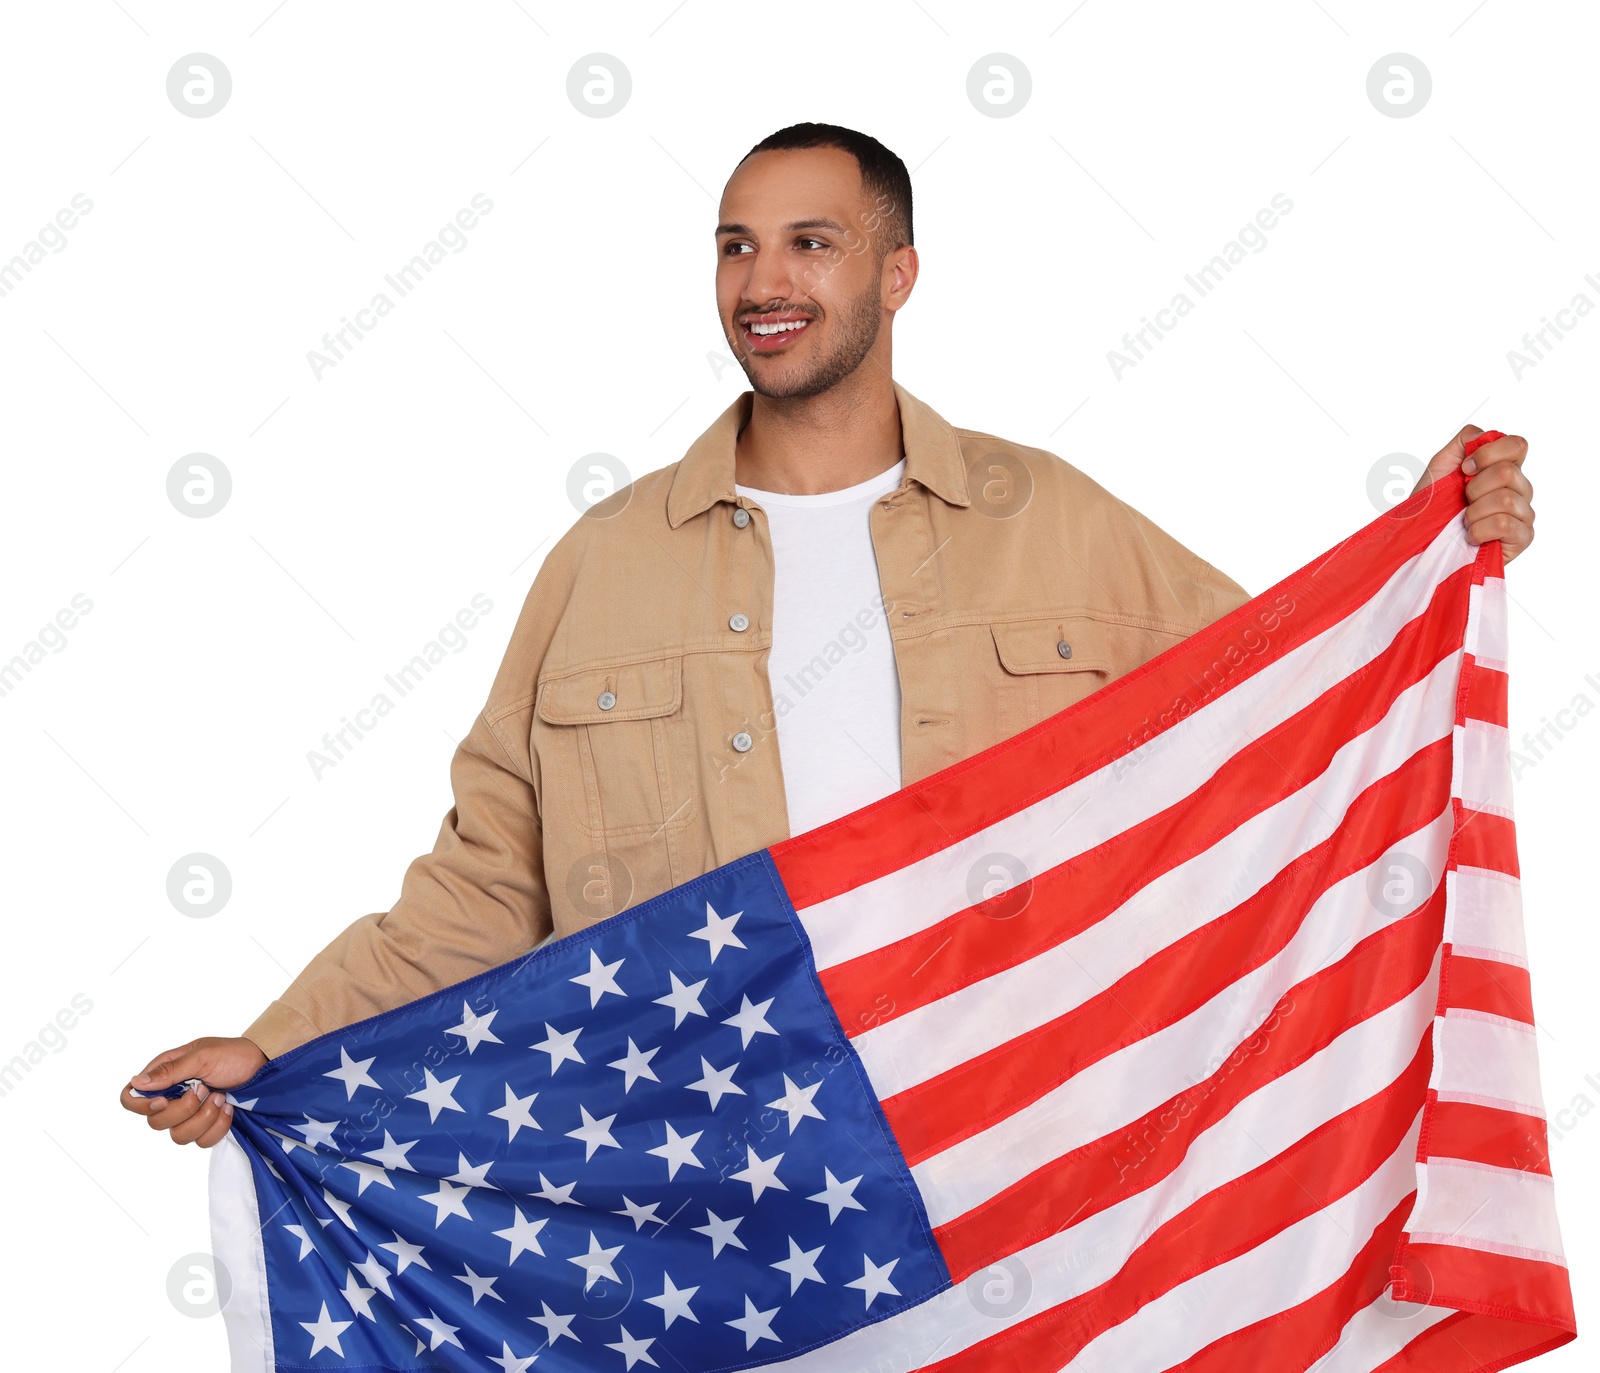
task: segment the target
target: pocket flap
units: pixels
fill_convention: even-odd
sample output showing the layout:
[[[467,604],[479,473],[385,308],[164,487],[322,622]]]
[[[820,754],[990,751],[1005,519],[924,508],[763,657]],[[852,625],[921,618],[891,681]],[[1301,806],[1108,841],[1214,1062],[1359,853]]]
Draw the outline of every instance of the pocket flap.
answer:
[[[538,715],[548,723],[561,725],[600,724],[617,720],[635,720],[671,714],[679,709],[681,702],[681,657],[675,657],[587,669],[542,681],[538,693]],[[609,709],[602,708],[599,702],[608,691],[616,700]]]
[[[991,628],[999,658],[1006,671],[1015,674],[1086,671],[1111,672],[1110,648],[1106,626],[1094,618],[1080,615],[992,623]],[[1070,656],[1065,656],[1059,646],[1064,642],[1070,647]]]

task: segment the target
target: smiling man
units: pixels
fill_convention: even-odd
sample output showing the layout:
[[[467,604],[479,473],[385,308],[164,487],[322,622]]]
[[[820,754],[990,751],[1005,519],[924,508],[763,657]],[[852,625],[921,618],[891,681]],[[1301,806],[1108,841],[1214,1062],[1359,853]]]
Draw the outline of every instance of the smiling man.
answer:
[[[195,1076],[222,1088],[245,1082],[268,1057],[512,959],[551,935],[566,936],[720,865],[859,808],[1057,713],[1250,599],[1244,589],[1054,454],[951,424],[892,379],[892,324],[917,282],[910,183],[902,161],[873,138],[837,126],[801,123],[757,143],[726,183],[716,228],[716,300],[723,331],[751,386],[673,463],[594,506],[552,549],[531,588],[485,706],[451,761],[454,800],[432,851],[409,865],[397,904],[346,927],[238,1038],[202,1038],[161,1054],[129,1085],[151,1091]],[[1502,540],[1509,561],[1533,538],[1523,440],[1507,436],[1466,462],[1469,537]],[[123,1104],[180,1143],[215,1144],[231,1124],[222,1092],[145,1100],[124,1089]],[[1467,426],[1430,461],[1424,483],[1460,466]]]

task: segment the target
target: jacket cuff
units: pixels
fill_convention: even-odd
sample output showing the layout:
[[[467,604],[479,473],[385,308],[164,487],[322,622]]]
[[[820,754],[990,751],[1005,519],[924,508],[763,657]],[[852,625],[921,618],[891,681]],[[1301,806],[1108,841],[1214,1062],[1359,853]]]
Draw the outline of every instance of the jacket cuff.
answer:
[[[319,1036],[322,1032],[302,1014],[281,1000],[274,1000],[263,1013],[242,1032],[242,1036],[255,1044],[271,1060]]]

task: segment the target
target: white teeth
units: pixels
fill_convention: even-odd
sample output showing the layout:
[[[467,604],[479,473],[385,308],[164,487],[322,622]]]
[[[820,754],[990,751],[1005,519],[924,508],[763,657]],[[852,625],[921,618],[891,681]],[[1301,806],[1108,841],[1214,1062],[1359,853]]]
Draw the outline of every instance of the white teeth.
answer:
[[[804,326],[809,321],[795,321],[774,324],[760,323],[754,323],[747,326],[751,332],[757,335],[770,335],[782,332],[795,330]]]

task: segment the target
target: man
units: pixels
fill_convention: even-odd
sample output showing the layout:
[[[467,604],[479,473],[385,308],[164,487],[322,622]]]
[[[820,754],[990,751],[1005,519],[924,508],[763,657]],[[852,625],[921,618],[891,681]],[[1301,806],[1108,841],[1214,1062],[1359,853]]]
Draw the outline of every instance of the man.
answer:
[[[1050,717],[1250,599],[1242,588],[1077,470],[1049,453],[950,425],[891,378],[892,325],[917,281],[909,180],[902,161],[873,138],[831,125],[799,124],[756,144],[725,185],[717,229],[716,305],[729,345],[752,385],[673,466],[649,474],[596,506],[553,547],[531,588],[485,706],[452,760],[454,800],[432,852],[409,865],[398,904],[344,929],[240,1038],[203,1038],[161,1054],[123,1091],[123,1103],[180,1143],[216,1144],[231,1124],[224,1093],[199,1089],[170,1100],[132,1096],[194,1077],[229,1088],[294,1046],[490,968],[741,856],[854,810]],[[1533,517],[1521,438],[1500,438],[1462,464],[1467,426],[1429,462],[1422,484],[1465,465],[1471,540],[1501,539],[1508,562],[1531,542]]]

